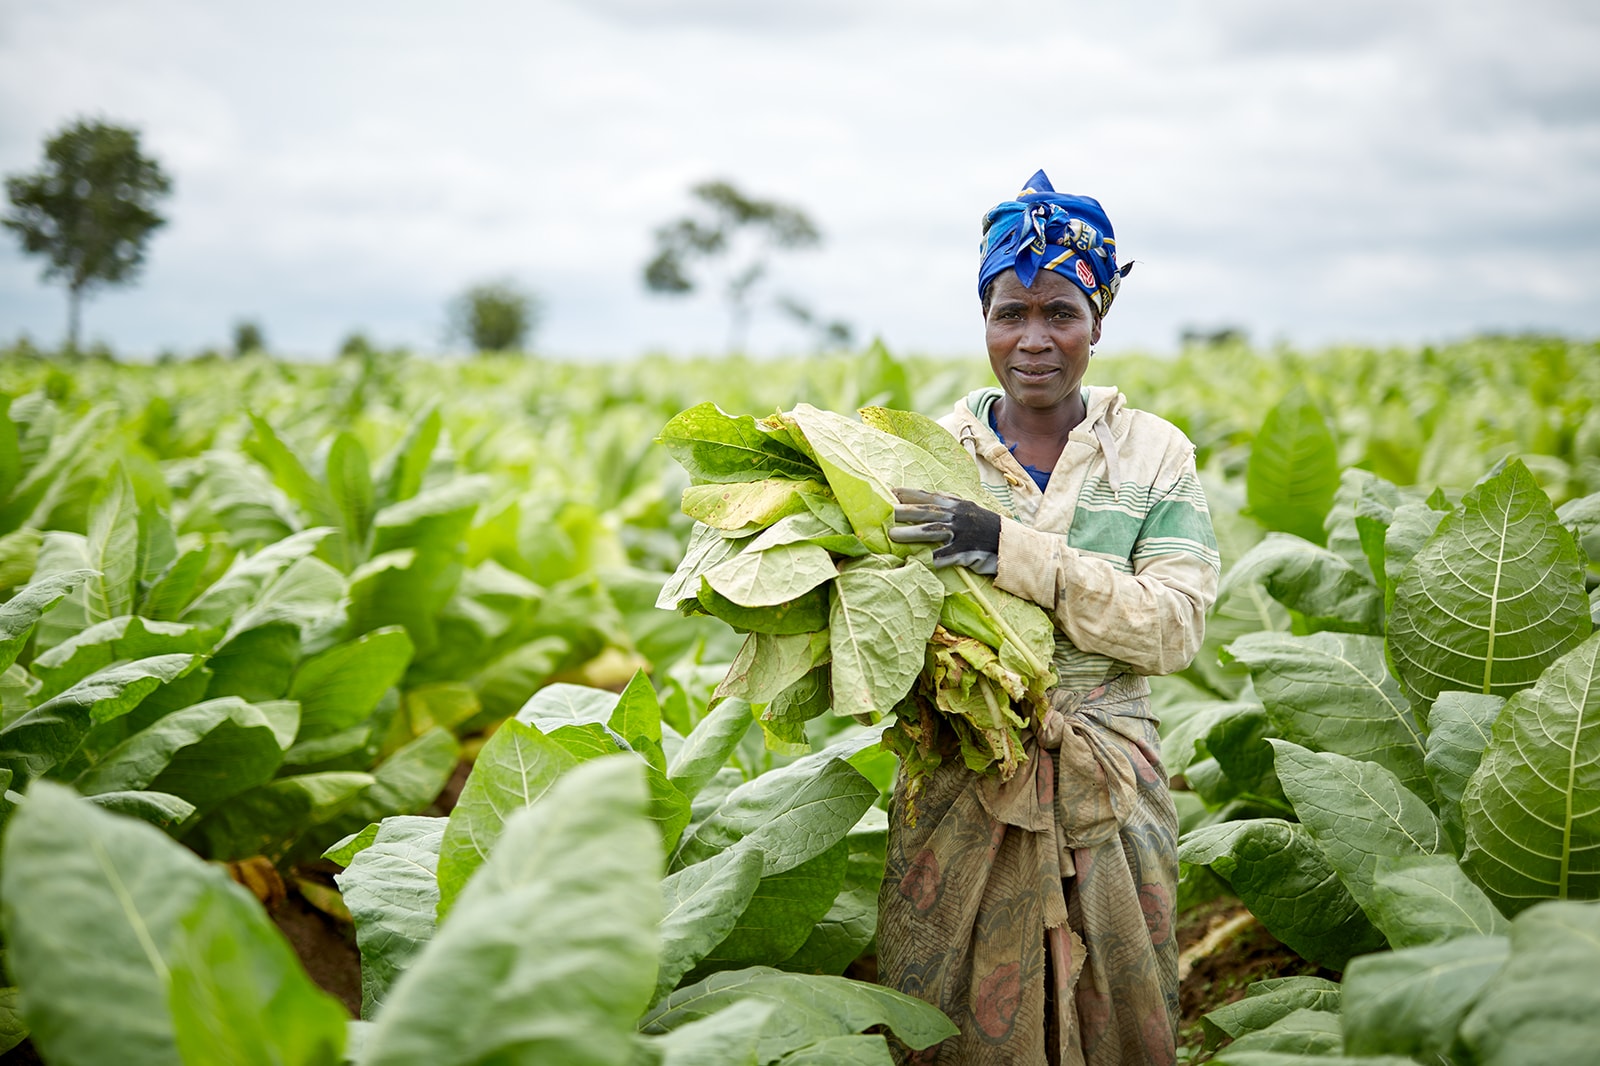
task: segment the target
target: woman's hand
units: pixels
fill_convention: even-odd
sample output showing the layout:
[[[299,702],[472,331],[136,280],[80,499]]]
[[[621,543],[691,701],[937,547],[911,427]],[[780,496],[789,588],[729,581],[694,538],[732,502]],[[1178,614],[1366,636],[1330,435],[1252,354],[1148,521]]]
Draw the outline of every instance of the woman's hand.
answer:
[[[906,488],[896,488],[894,492],[901,505],[894,507],[895,525],[888,531],[889,538],[896,543],[941,545],[932,554],[933,567],[960,565],[980,574],[997,574],[1001,516],[970,501],[942,494]]]

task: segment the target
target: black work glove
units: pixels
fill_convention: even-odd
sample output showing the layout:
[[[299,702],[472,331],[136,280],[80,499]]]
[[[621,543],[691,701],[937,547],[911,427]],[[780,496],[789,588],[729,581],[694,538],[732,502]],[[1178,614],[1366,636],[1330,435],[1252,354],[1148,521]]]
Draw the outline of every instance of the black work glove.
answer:
[[[962,565],[979,574],[997,574],[1001,516],[968,500],[942,494],[906,488],[896,488],[895,494],[901,505],[894,508],[895,525],[888,531],[889,538],[896,543],[942,545],[933,552],[932,562],[935,567]]]

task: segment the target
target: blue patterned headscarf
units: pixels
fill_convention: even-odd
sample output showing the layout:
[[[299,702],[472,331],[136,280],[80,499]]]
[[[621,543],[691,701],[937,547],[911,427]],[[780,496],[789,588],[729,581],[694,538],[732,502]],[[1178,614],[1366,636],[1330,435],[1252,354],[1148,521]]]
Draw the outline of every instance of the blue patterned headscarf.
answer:
[[[1123,278],[1133,263],[1118,269],[1113,228],[1101,205],[1093,198],[1055,192],[1043,170],[1036,172],[1015,199],[1000,203],[986,214],[980,247],[981,261],[978,283],[979,299],[995,277],[1013,268],[1024,286],[1031,287],[1039,269],[1053,270],[1076,282],[1085,291],[1097,313],[1103,317],[1109,310]]]

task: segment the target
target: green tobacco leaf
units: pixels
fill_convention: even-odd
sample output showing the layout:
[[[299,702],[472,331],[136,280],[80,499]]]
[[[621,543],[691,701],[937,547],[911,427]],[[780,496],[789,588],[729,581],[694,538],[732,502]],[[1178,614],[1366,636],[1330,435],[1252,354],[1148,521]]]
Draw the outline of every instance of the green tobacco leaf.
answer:
[[[724,537],[721,532],[698,521],[692,529],[685,553],[675,572],[663,585],[656,601],[656,607],[665,610],[674,610],[682,603],[695,600],[701,587],[701,578],[709,570],[740,552],[743,547],[751,542],[749,538]]]
[[[607,721],[608,728],[647,759],[664,770],[665,766],[661,751],[662,735],[661,710],[659,700],[654,688],[644,670],[636,672],[618,698],[616,705]]]
[[[1211,1011],[1203,1016],[1207,1046],[1214,1046],[1222,1041],[1266,1028],[1296,1010],[1304,1009],[1340,1013],[1341,989],[1337,983],[1321,978],[1309,976],[1294,976],[1253,982],[1248,987],[1244,998]]]
[[[752,416],[730,416],[708,401],[683,411],[668,422],[657,439],[692,477],[708,482],[723,483],[749,482],[778,477],[800,480],[817,477],[819,472],[815,464],[757,423]]]
[[[81,569],[47,575],[31,582],[0,606],[0,670],[11,667],[41,617],[63,599],[95,574],[92,570]]]
[[[27,583],[33,575],[43,535],[37,530],[21,528],[0,536],[0,591],[10,590]]]
[[[707,571],[703,576],[711,587],[736,604],[746,607],[769,607],[792,600],[835,577],[837,573],[831,557],[825,549],[815,545],[802,543],[771,548],[760,551],[748,549]]]
[[[657,1037],[641,1037],[640,1041],[652,1055],[659,1054],[659,1066],[757,1066],[757,1045],[762,1028],[777,1008],[774,1004],[751,1001],[735,1001],[717,1012]]]
[[[788,1054],[779,1060],[779,1066],[893,1066],[894,1060],[889,1052],[886,1038],[881,1035],[853,1035],[828,1038],[806,1046]]]
[[[195,669],[201,658],[187,653],[151,657],[104,668],[29,711],[0,730],[0,767],[11,768],[19,784],[43,774],[69,757],[76,750],[92,727],[124,716],[155,689]]]
[[[1503,969],[1493,976],[1460,1026],[1460,1038],[1474,1062],[1490,1066],[1579,1063],[1594,1058],[1596,1017],[1600,1017],[1600,987],[1593,978],[1600,969],[1600,902],[1560,902],[1540,904],[1514,919],[1510,935],[1510,957]]]
[[[691,801],[668,779],[664,770],[640,753],[636,752],[644,763],[649,804],[647,810],[648,817],[657,825],[665,854],[670,854],[677,846],[684,830],[691,818]],[[605,724],[592,723],[583,725],[568,725],[553,729],[547,736],[580,762],[603,756],[617,754],[625,750],[617,735]]]
[[[1209,866],[1228,881],[1236,894],[1273,935],[1303,957],[1337,970],[1352,956],[1384,947],[1382,935],[1370,924],[1304,826],[1274,818],[1227,822],[1191,831],[1180,841],[1179,854],[1181,861]]]
[[[102,793],[86,797],[93,805],[113,813],[140,820],[158,828],[170,830],[187,823],[195,814],[196,806],[181,798],[164,792],[139,790]]]
[[[804,495],[825,493],[827,486],[816,480],[793,480],[781,478],[741,483],[696,485],[683,490],[682,513],[710,527],[730,533],[754,533],[787,516],[807,512]]]
[[[300,657],[302,638],[296,626],[286,621],[257,626],[223,643],[206,663],[212,674],[205,693],[207,697],[236,696],[254,702],[276,700],[285,696],[291,684],[294,668]]]
[[[84,585],[88,621],[91,625],[132,611],[137,570],[138,528],[139,506],[131,483],[119,464],[101,485],[91,506],[87,541],[89,566],[99,572],[99,579],[91,578]]]
[[[1317,544],[1325,542],[1323,523],[1339,485],[1339,467],[1336,443],[1321,413],[1303,389],[1295,386],[1268,414],[1252,442],[1246,482],[1250,513],[1269,529],[1290,533]]]
[[[1427,856],[1379,857],[1376,861],[1373,894],[1375,905],[1367,912],[1394,948],[1413,946],[1470,935],[1494,935],[1506,933],[1510,926],[1484,893],[1467,876],[1454,857],[1445,853]]]
[[[264,588],[290,565],[311,555],[322,541],[334,531],[326,526],[302,531],[271,544],[252,555],[236,556],[224,574],[183,610],[180,620],[206,625],[228,626],[236,615],[258,599]]]
[[[310,473],[305,464],[265,420],[252,413],[249,417],[256,434],[250,448],[251,452],[270,471],[277,486],[314,522],[326,523],[332,520],[333,513],[326,489]]]
[[[969,471],[971,476],[964,479],[964,490],[960,495],[995,511],[1002,510],[998,502],[983,487],[972,458],[951,432],[932,419],[917,412],[883,407],[863,407],[859,412],[863,423],[910,442],[934,458],[948,472],[958,477]]]
[[[655,984],[661,871],[656,832],[644,816],[645,793],[641,763],[630,758],[602,758],[572,770],[537,805],[517,812],[507,821],[500,846],[463,893],[437,933],[392,988],[369,1039],[366,1061],[401,1066],[446,1066],[490,1062],[539,1061],[598,1065],[629,1061],[635,1022],[648,1003]]]
[[[776,695],[761,714],[759,719],[767,749],[789,755],[804,755],[812,751],[806,728],[806,723],[830,711],[832,703],[831,669],[824,665],[813,669]]]
[[[777,1008],[763,1030],[757,1052],[758,1062],[770,1062],[788,1053],[832,1037],[850,1035],[875,1025],[884,1025],[912,1049],[927,1048],[959,1032],[939,1010],[921,1001],[889,989],[836,977],[790,974],[764,967],[753,967],[742,970],[719,972],[698,983],[676,991],[650,1009],[639,1022],[638,1030],[649,1035],[674,1031],[743,999],[771,1003]]]
[[[768,704],[828,657],[829,635],[823,632],[787,635],[750,634],[715,694],[715,698],[734,697],[761,704]]]
[[[509,719],[495,732],[481,750],[452,812],[440,848],[438,879],[440,893],[439,914],[445,916],[468,881],[488,857],[510,813],[527,806],[545,794],[560,776],[577,765],[578,760],[533,726]]]
[[[662,882],[663,916],[660,924],[661,952],[654,1001],[671,991],[694,966],[727,937],[744,912],[761,881],[765,858],[759,850],[734,848],[668,875]]]
[[[1388,632],[1388,650],[1401,684],[1428,702],[1450,689],[1508,696],[1533,684],[1545,667],[1584,638],[1592,628],[1583,580],[1583,561],[1570,534],[1562,527],[1547,496],[1519,460],[1468,492],[1397,579]]]
[[[784,872],[811,859],[841,841],[879,794],[876,788],[841,757],[842,749],[836,746],[760,775],[733,790],[711,815],[692,830],[673,859],[673,869],[681,869],[735,845],[758,848],[765,856],[764,877]]]
[[[1240,1036],[1226,1052],[1230,1057],[1248,1052],[1264,1052],[1310,1056],[1336,1054],[1342,1050],[1343,1040],[1338,1016],[1329,1012],[1299,1007],[1265,1028]]]
[[[397,815],[411,815],[423,811],[440,795],[455,770],[460,757],[460,744],[449,730],[435,727],[404,745],[372,770],[374,782],[329,827],[329,833],[350,830]]]
[[[1353,959],[1343,978],[1343,1017],[1347,1051],[1355,1054],[1398,1053],[1427,1057],[1420,1061],[1455,1061],[1449,1057],[1460,1022],[1510,956],[1507,940],[1504,936],[1465,936],[1444,942]]]
[[[34,698],[41,701],[57,694],[88,675],[118,660],[134,660],[162,654],[210,652],[221,634],[218,629],[181,623],[153,621],[130,615],[123,615],[92,626],[34,658],[28,669],[44,683]]]
[[[151,619],[168,621],[177,619],[195,596],[210,559],[212,546],[209,541],[194,535],[187,535],[179,542],[180,550],[175,559],[156,576],[141,599],[137,611],[138,615]]]
[[[231,696],[204,702],[167,714],[107,752],[95,765],[78,776],[73,784],[83,794],[150,788],[183,797],[204,815],[225,799],[269,781],[282,762],[284,754],[272,719],[263,709]]]
[[[668,766],[668,779],[686,796],[693,800],[722,767],[749,729],[753,720],[750,703],[741,699],[724,699],[716,704],[693,728]]]
[[[1505,914],[1514,914],[1539,899],[1600,897],[1600,636],[1599,632],[1554,663],[1532,688],[1513,695],[1494,723],[1492,737],[1461,801],[1467,839],[1463,865]]]
[[[1269,740],[1274,734],[1268,715],[1262,706],[1247,704],[1222,704],[1231,711],[1220,715],[1211,723],[1204,736],[1204,745],[1226,776],[1231,799],[1235,797],[1288,810],[1288,804],[1279,781]]]
[[[1409,503],[1395,507],[1390,521],[1384,529],[1383,538],[1384,591],[1386,611],[1392,608],[1396,584],[1407,566],[1433,535],[1444,518],[1444,512],[1423,504]]]
[[[362,1018],[371,1019],[398,975],[404,972],[434,933],[439,896],[436,872],[446,819],[396,815],[375,826],[369,842],[346,860],[347,869],[334,877],[354,922],[357,945],[361,952]]]
[[[831,584],[818,585],[793,600],[769,607],[748,608],[735,604],[703,582],[697,603],[700,609],[727,623],[737,631],[788,635],[818,631],[827,627],[829,618]]]
[[[348,545],[358,557],[364,553],[364,545],[376,508],[375,489],[370,475],[369,460],[360,442],[348,432],[340,431],[329,448],[326,465],[326,478],[333,514],[338,517]]]
[[[542,688],[518,711],[517,720],[546,732],[567,725],[606,725],[618,706],[619,697],[617,693],[588,686],[566,683],[556,683]]]
[[[833,846],[792,868],[763,877],[753,896],[723,940],[703,957],[703,968],[726,969],[787,959],[805,943],[817,922],[827,913],[842,888],[848,859],[848,845],[842,837]]]
[[[884,875],[888,817],[878,808],[870,808],[846,838],[849,854],[843,887],[826,914],[818,921],[801,948],[781,963],[781,968],[792,972],[836,975],[842,973],[849,964],[869,949],[876,931],[878,913],[877,898]]]
[[[1398,685],[1386,672],[1381,638],[1324,632],[1302,637],[1284,633],[1253,633],[1232,642],[1226,651],[1249,668],[1257,697],[1263,703],[1282,737],[1312,749],[1335,752],[1354,759],[1374,761],[1394,772],[1407,788],[1427,798],[1431,793],[1423,766],[1424,748],[1423,736]]]
[[[780,519],[748,542],[748,551],[757,552],[786,545],[809,544],[820,547],[833,554],[854,557],[870,554],[866,545],[852,533],[843,532],[808,509],[806,513],[793,515]]]
[[[1369,578],[1334,553],[1298,537],[1280,533],[1271,533],[1232,565],[1218,588],[1219,600],[1243,584],[1260,584],[1272,597],[1302,616],[1310,631],[1329,630],[1382,635],[1383,629],[1383,599]]]
[[[1465,848],[1465,831],[1460,802],[1470,779],[1477,768],[1490,739],[1494,723],[1506,701],[1503,697],[1451,691],[1440,694],[1428,715],[1425,766],[1437,800],[1440,819],[1449,833],[1458,853]]]
[[[945,587],[937,576],[919,563],[912,562],[895,570],[854,569],[841,574],[834,583],[835,592],[828,625],[833,673],[834,712],[841,714],[865,714],[873,718],[890,713],[910,688],[923,667],[927,642],[938,622]]]
[[[946,567],[934,572],[944,587],[945,599],[940,608],[940,621],[959,613],[958,627],[975,612],[983,617],[985,628],[1003,638],[998,647],[1002,666],[1029,679],[1048,675],[1051,684],[1056,683],[1051,663],[1055,648],[1055,628],[1048,615],[1038,605],[996,587],[992,577],[976,574],[964,567]],[[964,604],[958,613],[947,610],[953,599]],[[989,643],[984,633],[972,632],[972,636]],[[954,628],[952,632],[966,632],[965,628]]]
[[[282,857],[297,839],[338,815],[375,781],[370,774],[349,772],[326,772],[283,777],[235,796],[203,819],[185,839],[200,846],[208,857],[218,860],[232,860],[262,855],[274,861]]]
[[[20,1010],[18,989],[12,987],[0,988],[0,1054],[10,1051],[28,1037],[28,1028]]]
[[[343,621],[342,600],[347,592],[344,576],[316,557],[293,561],[280,573],[266,582],[251,603],[236,613],[229,624],[225,640],[231,640],[255,628],[278,624],[292,625],[302,634],[311,634],[335,627]]]
[[[392,451],[379,462],[374,475],[377,490],[376,501],[379,506],[386,506],[411,498],[419,491],[429,466],[441,432],[442,420],[437,405],[431,405],[415,419]]]
[[[342,1006],[307,977],[287,942],[254,902],[230,884],[207,884],[179,921],[180,934],[175,938],[168,965],[168,997],[178,1050],[185,1063],[258,1063],[262,1066],[318,1066],[339,1061],[345,1046],[348,1016]]]
[[[35,1045],[47,1062],[76,1066],[114,1062],[131,1066],[169,1066],[180,1057],[167,993],[172,972],[188,965],[189,952],[198,948],[216,964],[220,941],[231,940],[236,964],[276,974],[277,985],[291,1001],[319,995],[288,955],[278,936],[264,912],[229,881],[221,868],[202,862],[156,829],[97,810],[61,786],[39,781],[8,825],[0,887],[7,904],[4,914],[8,970],[26,990],[26,1012]],[[223,913],[207,915],[208,933],[198,937],[189,929],[203,896],[223,893]]]
[[[404,629],[395,626],[371,631],[353,640],[333,647],[301,662],[289,690],[289,696],[302,704],[300,740],[324,736],[358,725],[369,716],[386,690],[400,682],[411,659],[414,648]]]
[[[1279,779],[1299,818],[1359,906],[1370,915],[1375,907],[1374,877],[1379,856],[1433,855],[1449,849],[1442,829],[1429,807],[1401,784],[1391,772],[1375,763],[1353,760],[1337,754],[1313,752],[1284,740],[1271,740]]]

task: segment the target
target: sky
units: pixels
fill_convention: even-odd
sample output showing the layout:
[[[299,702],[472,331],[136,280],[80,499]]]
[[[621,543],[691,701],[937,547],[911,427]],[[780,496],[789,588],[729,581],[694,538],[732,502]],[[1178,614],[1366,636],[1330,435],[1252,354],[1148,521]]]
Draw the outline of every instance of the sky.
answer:
[[[1059,189],[1098,197],[1114,224],[1121,259],[1136,262],[1105,325],[1102,351],[1173,351],[1184,329],[1244,328],[1258,344],[1422,344],[1493,330],[1600,336],[1600,5],[1590,0],[1343,0],[1159,0],[1130,4],[997,0],[566,0],[222,4],[183,0],[0,0],[0,174],[36,169],[46,137],[81,115],[133,126],[176,184],[137,283],[97,293],[84,307],[84,336],[134,356],[226,345],[237,320],[258,320],[275,352],[322,359],[355,329],[382,345],[446,351],[448,301],[477,281],[510,278],[542,299],[537,351],[578,360],[722,350],[729,319],[711,279],[687,298],[650,295],[641,281],[657,228],[690,210],[689,187],[711,178],[805,210],[825,237],[818,249],[773,254],[747,339],[756,353],[802,352],[810,342],[772,303],[785,294],[899,353],[970,354],[983,350],[975,283],[979,219],[1042,167]],[[43,345],[62,340],[66,295],[0,231],[0,344],[24,332]]]

